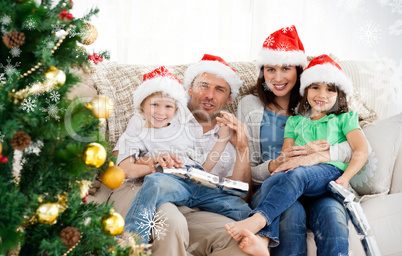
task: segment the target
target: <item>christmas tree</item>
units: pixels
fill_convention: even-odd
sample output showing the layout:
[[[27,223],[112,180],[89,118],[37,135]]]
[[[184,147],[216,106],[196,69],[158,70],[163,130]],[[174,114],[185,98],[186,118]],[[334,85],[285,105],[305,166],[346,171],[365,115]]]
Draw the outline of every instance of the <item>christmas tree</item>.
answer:
[[[100,132],[100,127],[113,108],[111,101],[104,97],[97,97],[90,104],[68,99],[67,95],[71,89],[80,79],[70,71],[75,67],[88,67],[101,61],[105,54],[88,54],[84,46],[92,43],[97,37],[96,28],[88,22],[99,11],[95,8],[82,18],[75,18],[70,12],[74,5],[71,0],[52,1],[48,0],[0,0],[0,22],[2,38],[0,45],[0,255],[133,255],[133,242],[127,242],[131,236],[121,243],[114,236],[120,234],[124,227],[124,221],[118,213],[114,212],[111,205],[104,204],[98,205],[85,202],[88,190],[97,173],[122,173],[121,169],[113,165],[113,160],[110,153],[110,146]],[[135,255],[147,255],[140,250],[136,250]],[[15,165],[20,166],[19,171],[15,171]],[[17,153],[22,153],[18,161]],[[113,180],[118,185],[122,182]]]

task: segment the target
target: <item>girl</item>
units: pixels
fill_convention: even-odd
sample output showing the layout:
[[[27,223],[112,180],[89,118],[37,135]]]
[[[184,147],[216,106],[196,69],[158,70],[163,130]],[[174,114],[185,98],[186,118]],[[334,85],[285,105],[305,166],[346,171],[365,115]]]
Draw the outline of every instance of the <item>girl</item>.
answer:
[[[352,96],[353,89],[351,81],[345,76],[339,65],[326,55],[322,55],[312,60],[301,76],[300,94],[302,98],[297,111],[301,115],[289,117],[286,123],[284,135],[283,151],[292,146],[305,146],[309,141],[326,140],[332,145],[348,141],[354,153],[349,164],[338,162],[332,162],[310,166],[304,166],[290,165],[286,168],[278,168],[287,172],[276,172],[275,179],[267,179],[263,184],[261,189],[267,196],[260,199],[258,206],[252,211],[252,216],[242,221],[231,223],[226,226],[229,234],[238,241],[242,238],[241,230],[248,229],[253,233],[258,233],[267,246],[270,241],[275,246],[279,244],[279,216],[301,196],[316,196],[324,194],[328,183],[333,180],[347,188],[349,180],[357,173],[364,164],[368,156],[368,147],[364,136],[359,127],[357,114],[352,111],[348,112],[346,97]],[[241,247],[248,253],[253,253],[252,244],[242,243]]]

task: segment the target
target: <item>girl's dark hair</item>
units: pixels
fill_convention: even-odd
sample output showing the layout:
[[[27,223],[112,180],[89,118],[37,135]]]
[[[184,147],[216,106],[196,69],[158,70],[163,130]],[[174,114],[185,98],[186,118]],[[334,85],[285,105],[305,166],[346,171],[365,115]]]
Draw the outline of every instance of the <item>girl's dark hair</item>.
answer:
[[[346,95],[343,91],[339,89],[339,87],[334,84],[328,84],[329,87],[337,92],[337,98],[336,102],[333,107],[329,110],[327,111],[327,115],[331,114],[335,114],[338,115],[342,113],[345,113],[349,111],[348,103],[347,102]],[[301,98],[300,103],[297,110],[297,113],[302,115],[305,116],[310,116],[311,107],[307,100],[307,96],[308,90],[313,84],[312,84],[304,89],[304,96]]]
[[[267,89],[263,84],[265,82],[264,75],[264,66],[262,66],[260,70],[256,85],[251,89],[251,93],[259,97],[260,100],[265,106],[271,103],[280,109],[281,108],[276,101],[276,95],[272,91]],[[300,76],[304,69],[300,66],[296,66],[297,76],[297,80],[295,85],[291,91],[290,99],[288,107],[288,114],[295,115],[297,114],[296,109],[297,111],[297,104],[299,103],[301,96],[299,91],[300,89]]]

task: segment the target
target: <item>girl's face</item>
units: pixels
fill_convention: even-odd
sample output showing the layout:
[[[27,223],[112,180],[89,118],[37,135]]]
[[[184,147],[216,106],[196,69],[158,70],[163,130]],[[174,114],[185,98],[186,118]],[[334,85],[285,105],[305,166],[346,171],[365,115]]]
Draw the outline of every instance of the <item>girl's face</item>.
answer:
[[[280,66],[264,65],[264,78],[267,85],[272,92],[278,97],[290,96],[292,90],[296,83],[297,79],[297,70],[295,66]],[[265,91],[268,88],[264,88]]]
[[[311,111],[311,116],[313,120],[317,120],[326,115],[326,112],[330,110],[335,104],[337,100],[337,96],[338,94],[334,86],[329,86],[325,83],[319,82],[321,83],[314,83],[308,87],[307,94],[307,100],[311,107],[312,113]]]
[[[171,120],[172,120],[175,115],[176,111],[176,101],[169,97],[163,96],[160,92],[147,97],[142,103],[141,107],[144,114],[146,118],[146,123],[145,128],[157,128],[166,127]]]

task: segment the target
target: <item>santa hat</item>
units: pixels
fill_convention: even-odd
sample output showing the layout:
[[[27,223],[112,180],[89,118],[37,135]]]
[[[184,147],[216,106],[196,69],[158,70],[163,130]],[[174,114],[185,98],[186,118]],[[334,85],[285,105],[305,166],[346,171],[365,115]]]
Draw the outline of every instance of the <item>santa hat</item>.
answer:
[[[187,69],[184,75],[184,80],[183,84],[185,89],[188,90],[196,76],[200,74],[207,73],[212,74],[216,76],[225,80],[229,85],[231,89],[231,95],[233,102],[239,93],[239,89],[243,83],[241,79],[237,74],[235,70],[228,65],[222,58],[214,55],[205,54],[199,62],[192,65]]]
[[[286,27],[276,31],[267,37],[263,44],[262,48],[259,53],[257,58],[256,65],[258,70],[260,70],[262,66],[266,65],[283,66],[296,66],[307,67],[307,62],[306,57],[303,45],[299,37],[295,26],[293,25],[289,27]]]
[[[151,94],[159,92],[172,98],[176,100],[176,107],[186,106],[187,102],[186,94],[181,83],[179,79],[178,79],[163,66],[143,75],[143,83],[138,87],[134,93],[134,108],[140,110],[140,106],[144,99],[145,99]]]
[[[353,84],[351,80],[346,76],[339,65],[327,55],[323,54],[315,58],[310,62],[308,66],[303,72],[300,79],[301,84],[300,89],[300,94],[303,96],[305,89],[309,86],[314,83],[322,82],[328,84],[334,84],[341,90],[349,97],[353,95]]]

